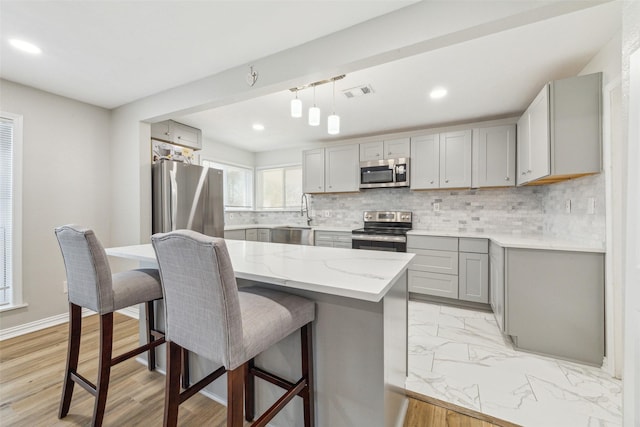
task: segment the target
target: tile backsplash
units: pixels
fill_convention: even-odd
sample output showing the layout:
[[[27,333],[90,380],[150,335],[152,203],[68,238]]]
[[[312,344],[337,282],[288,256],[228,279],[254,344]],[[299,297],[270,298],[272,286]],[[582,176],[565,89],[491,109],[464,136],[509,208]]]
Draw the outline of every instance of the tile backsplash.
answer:
[[[501,233],[549,236],[584,243],[603,245],[605,238],[605,180],[604,173],[544,186],[471,190],[447,190],[413,191],[406,189],[369,189],[356,193],[324,194],[308,195],[313,225],[357,228],[362,226],[362,212],[368,210],[407,210],[413,212],[413,228],[431,231]],[[226,212],[226,225],[265,224],[279,224],[306,225],[306,218],[298,212]],[[592,197],[596,203],[594,213],[589,213],[587,204]],[[572,213],[566,213],[566,200],[571,200]]]

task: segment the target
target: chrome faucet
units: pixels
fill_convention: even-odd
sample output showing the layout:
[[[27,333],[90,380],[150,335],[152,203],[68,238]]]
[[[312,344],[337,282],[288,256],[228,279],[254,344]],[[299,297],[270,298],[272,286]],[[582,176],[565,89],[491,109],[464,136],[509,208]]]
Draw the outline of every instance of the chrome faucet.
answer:
[[[303,193],[301,197],[301,216],[304,216],[305,210],[306,212],[306,218],[307,224],[309,227],[312,220],[312,219],[309,214],[309,210],[308,203],[307,194]]]

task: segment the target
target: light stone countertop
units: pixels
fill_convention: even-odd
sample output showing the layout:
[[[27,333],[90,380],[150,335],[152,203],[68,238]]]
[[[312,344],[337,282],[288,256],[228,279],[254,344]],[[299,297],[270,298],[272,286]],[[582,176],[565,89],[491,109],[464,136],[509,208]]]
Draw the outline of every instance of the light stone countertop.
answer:
[[[447,232],[413,229],[406,234],[417,236],[433,236],[479,238],[486,238],[496,243],[500,246],[508,248],[521,248],[530,249],[553,250],[585,252],[605,253],[604,245],[592,245],[576,242],[540,235],[499,234],[464,232]]]
[[[250,224],[246,225],[233,225],[225,226],[224,230],[227,231],[239,230],[248,229],[270,229],[280,227],[307,227],[306,225],[292,224]],[[354,228],[335,226],[315,226],[313,225],[309,227],[315,231],[343,232],[351,232]]]
[[[396,281],[406,270],[414,254],[321,247],[235,240],[226,240],[227,245],[236,277],[293,288],[375,302],[380,301]],[[150,263],[156,263],[155,252],[150,244],[129,246],[105,249],[108,255]]]

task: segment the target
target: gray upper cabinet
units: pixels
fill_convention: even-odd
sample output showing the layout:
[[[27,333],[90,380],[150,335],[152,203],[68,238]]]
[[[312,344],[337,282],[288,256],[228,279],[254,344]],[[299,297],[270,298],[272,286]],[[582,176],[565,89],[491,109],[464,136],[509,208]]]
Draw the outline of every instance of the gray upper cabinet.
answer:
[[[183,146],[197,150],[202,149],[202,134],[201,130],[172,120],[167,120],[165,121],[151,124],[151,138]]]
[[[398,139],[394,139],[360,144],[360,161],[372,161],[386,159],[405,158],[410,156],[410,138],[400,138]]]
[[[602,164],[602,129],[601,125],[602,107],[602,73],[586,75],[553,81],[546,85],[537,96],[518,122],[517,160],[518,170],[518,185],[531,184],[544,184],[601,172]]]
[[[471,155],[472,143],[471,145],[472,133],[470,129],[461,131],[442,133],[440,137],[440,188],[454,188],[471,187]]]
[[[516,124],[512,125],[498,126],[474,129],[473,133],[472,150],[472,188],[489,187],[516,186]]]
[[[359,156],[358,145],[345,145],[325,148],[325,192],[348,192],[359,191]]]
[[[359,191],[359,150],[358,145],[349,145],[339,146],[303,151],[303,193],[340,192],[350,192]]]
[[[411,189],[450,188],[458,188],[471,187],[471,151],[472,130],[462,130],[415,137],[411,139],[411,157],[412,161],[411,176]]]
[[[411,189],[434,189],[440,187],[439,178],[440,172],[439,167],[440,163],[440,147],[439,143],[440,139],[440,134],[431,134],[411,138],[411,184]]]
[[[309,150],[303,151],[303,161],[302,159],[303,167],[303,193],[324,193],[325,157],[324,149],[320,148],[320,149]]]

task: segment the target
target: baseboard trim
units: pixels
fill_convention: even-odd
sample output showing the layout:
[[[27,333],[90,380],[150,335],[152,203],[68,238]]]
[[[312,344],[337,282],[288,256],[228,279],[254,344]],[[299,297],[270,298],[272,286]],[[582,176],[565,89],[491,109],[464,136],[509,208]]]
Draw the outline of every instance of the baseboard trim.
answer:
[[[69,314],[68,312],[12,327],[0,330],[0,341],[1,341],[44,329],[64,323],[69,322]],[[117,312],[132,318],[139,319],[139,309],[135,305],[118,311]],[[82,316],[85,317],[90,315],[97,314],[94,311],[84,308],[82,310]]]
[[[69,314],[68,312],[38,320],[13,327],[0,330],[0,341],[16,337],[50,327],[65,323],[69,321]],[[85,317],[96,313],[87,309],[82,309],[82,316]]]

